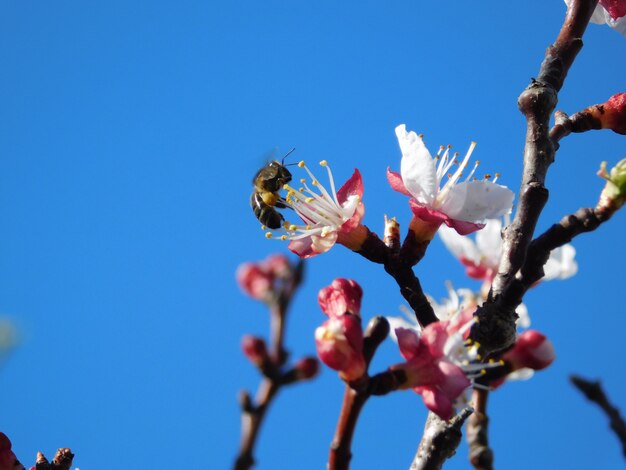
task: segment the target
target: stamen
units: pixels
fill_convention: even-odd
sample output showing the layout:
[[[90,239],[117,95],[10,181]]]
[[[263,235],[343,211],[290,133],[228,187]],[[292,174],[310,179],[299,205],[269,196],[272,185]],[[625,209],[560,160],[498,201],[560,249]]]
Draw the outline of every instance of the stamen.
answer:
[[[283,235],[279,238],[283,241],[287,240],[287,236],[285,235]]]
[[[271,239],[273,235],[272,236],[272,232],[266,232],[265,236],[267,239]]]
[[[305,163],[303,159],[302,161],[298,162],[297,166],[301,168],[305,167]]]
[[[319,162],[320,166],[325,167],[327,166],[327,161],[325,160],[323,160]]]

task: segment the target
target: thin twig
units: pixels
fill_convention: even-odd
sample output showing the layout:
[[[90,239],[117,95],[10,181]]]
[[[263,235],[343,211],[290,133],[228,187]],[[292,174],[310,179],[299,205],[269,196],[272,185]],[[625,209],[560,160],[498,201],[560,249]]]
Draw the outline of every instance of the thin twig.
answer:
[[[597,404],[603,410],[610,420],[610,426],[620,441],[622,448],[622,453],[626,458],[626,423],[620,414],[619,409],[611,404],[601,386],[599,381],[592,382],[575,375],[571,375],[570,380],[586,397],[589,400]]]
[[[462,435],[461,428],[466,419],[471,415],[473,411],[471,407],[466,407],[458,414],[448,421],[444,421],[433,412],[429,412],[426,422],[422,439],[420,443],[415,457],[410,467],[410,470],[437,470],[441,469],[445,461],[454,455],[461,440]]]
[[[489,391],[481,388],[474,388],[472,395],[472,401],[475,408],[473,414],[468,418],[466,426],[466,437],[469,448],[469,459],[474,468],[478,470],[492,470],[494,457],[492,449],[489,447],[488,436],[488,431],[489,419],[487,415],[487,402]]]

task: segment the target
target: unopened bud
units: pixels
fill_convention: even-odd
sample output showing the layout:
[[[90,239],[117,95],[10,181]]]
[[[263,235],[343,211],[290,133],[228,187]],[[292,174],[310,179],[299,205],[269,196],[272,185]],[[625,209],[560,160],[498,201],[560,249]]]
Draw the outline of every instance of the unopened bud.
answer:
[[[363,293],[362,289],[356,281],[342,278],[337,278],[332,282],[330,286],[325,287],[320,290],[318,296],[318,302],[323,312],[329,316],[340,316],[349,313],[357,316],[360,315],[361,300]]]
[[[606,180],[607,182],[601,194],[598,205],[599,208],[604,208],[609,207],[615,210],[619,209],[626,201],[626,158],[617,163],[615,167],[611,168],[610,172],[606,171],[607,162],[602,162],[598,175]]]
[[[319,371],[319,362],[316,358],[312,357],[305,357],[298,361],[295,366],[299,378],[303,380],[311,379],[317,375]]]
[[[345,381],[350,382],[362,377],[366,371],[366,365],[363,353],[363,335],[359,317],[349,314],[336,317],[332,316],[315,330],[315,339],[317,351],[320,360],[329,367],[338,371],[340,376]]]
[[[584,132],[591,129],[609,129],[619,134],[626,135],[626,93],[620,93],[614,95],[604,103],[591,106],[575,114],[570,117],[573,132]]]
[[[510,364],[513,371],[525,368],[536,370],[541,370],[549,366],[556,358],[553,344],[548,340],[546,336],[534,330],[528,330],[519,335],[513,348],[504,354],[502,359]]]
[[[247,335],[242,338],[241,346],[244,354],[253,364],[258,366],[264,363],[268,358],[268,354],[266,345],[265,341],[261,338],[256,337],[251,335]]]
[[[240,287],[246,294],[255,299],[260,300],[266,300],[272,289],[273,276],[264,269],[258,263],[244,263],[238,267],[236,275],[237,281]]]

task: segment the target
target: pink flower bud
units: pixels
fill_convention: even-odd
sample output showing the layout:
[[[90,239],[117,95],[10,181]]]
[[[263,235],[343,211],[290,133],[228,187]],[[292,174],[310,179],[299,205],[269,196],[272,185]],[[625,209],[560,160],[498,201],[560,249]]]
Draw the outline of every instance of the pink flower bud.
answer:
[[[610,129],[619,134],[626,135],[626,93],[620,93],[612,96],[604,105],[600,105],[604,111],[599,117],[603,129]]]
[[[341,378],[345,381],[353,381],[363,376],[366,371],[366,366],[362,351],[363,347],[363,335],[359,316],[348,314],[340,316],[332,316],[315,330],[315,338],[318,357],[329,367],[338,371]]]
[[[518,370],[524,368],[529,368],[535,370],[541,370],[549,366],[555,359],[555,352],[553,344],[542,334],[534,330],[528,330],[519,335],[513,348],[505,353],[502,358],[512,366],[512,371]]]
[[[264,267],[265,267],[267,272],[274,276],[278,278],[286,278],[290,275],[291,271],[291,266],[288,259],[285,255],[281,254],[275,254],[268,257],[263,263]]]
[[[302,379],[310,379],[314,377],[318,374],[319,370],[319,362],[316,358],[312,357],[306,357],[301,359],[296,363],[295,368],[298,372],[298,376]]]
[[[252,363],[256,365],[260,365],[268,359],[268,354],[266,345],[265,341],[261,338],[256,337],[251,335],[245,335],[242,339],[241,346],[244,354]]]
[[[259,264],[253,263],[243,263],[237,270],[236,276],[239,286],[246,294],[255,299],[260,300],[266,299],[272,288],[273,276],[264,269]]]
[[[331,285],[321,289],[318,295],[318,302],[323,312],[331,317],[335,316],[339,316],[350,313],[359,317],[363,291],[359,284],[355,281],[341,278],[336,278]]]

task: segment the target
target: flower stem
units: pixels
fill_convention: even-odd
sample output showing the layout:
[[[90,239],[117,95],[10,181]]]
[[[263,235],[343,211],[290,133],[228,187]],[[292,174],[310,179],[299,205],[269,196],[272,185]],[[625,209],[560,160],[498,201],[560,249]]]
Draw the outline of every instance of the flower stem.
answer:
[[[328,470],[348,470],[352,455],[351,450],[351,443],[358,418],[363,407],[370,395],[365,392],[358,392],[346,384],[342,407],[334,437],[331,446],[328,465]]]

